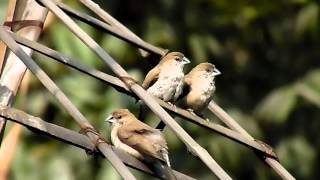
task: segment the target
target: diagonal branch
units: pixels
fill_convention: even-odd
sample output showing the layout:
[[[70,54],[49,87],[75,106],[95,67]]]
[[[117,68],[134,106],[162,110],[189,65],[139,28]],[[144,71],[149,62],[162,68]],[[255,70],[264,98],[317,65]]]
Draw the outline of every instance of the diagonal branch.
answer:
[[[30,41],[15,34],[11,33],[11,35],[17,42],[30,48],[59,62],[71,67],[77,70],[95,78],[104,82],[112,86],[121,92],[133,97],[138,98],[131,91],[131,90],[127,88],[125,84],[118,78],[99,71],[78,63],[79,60],[74,59],[64,55],[37,42]],[[171,106],[160,99],[156,99],[161,106],[193,123],[206,128],[222,135],[230,139],[243,144],[268,156],[276,158],[276,156],[272,150],[266,148],[266,146],[262,146],[255,141],[248,140],[240,134],[222,126],[205,120],[201,118],[190,113],[190,112],[177,107],[175,108]]]
[[[45,6],[54,14],[81,40],[97,54],[111,69],[119,78],[123,80],[128,87],[165,123],[177,136],[181,140],[182,140],[187,147],[191,150],[193,154],[198,156],[217,177],[221,179],[232,179],[219,165],[210,155],[207,151],[198,144],[178,123],[157,103],[155,99],[146,92],[142,87],[138,85],[122,67],[97,43],[86,33],[68,16],[54,3],[50,0],[38,0]]]
[[[8,32],[0,26],[0,38],[11,50],[15,55],[17,55],[20,59],[29,69],[54,96],[64,107],[79,125],[83,129],[89,129],[87,128],[93,129],[93,127],[88,121],[66,96],[48,76],[19,46],[12,38]],[[97,146],[104,155],[111,163],[124,179],[136,179],[127,168],[117,156],[109,147],[105,142],[97,144]],[[86,134],[92,142],[97,142],[100,137],[95,133],[91,131],[87,131]]]
[[[229,115],[225,112],[222,108],[212,101],[211,101],[208,107],[208,109],[220,119],[229,127],[232,129],[237,131],[243,135],[248,139],[250,140],[254,140],[254,138],[244,129]],[[276,173],[284,179],[290,180],[294,180],[295,179],[279,162],[275,159],[267,157],[263,158],[262,158]]]
[[[70,144],[90,152],[95,152],[95,146],[90,139],[86,136],[77,132],[68,129],[45,121],[37,117],[35,117],[24,112],[16,109],[5,106],[0,106],[0,117],[6,118],[9,120],[20,124],[39,134],[43,134],[54,138],[65,143]],[[109,145],[115,152],[124,163],[130,167],[134,168],[156,177],[162,178],[153,173],[145,164],[124,152],[110,145]],[[174,171],[176,177],[180,180],[194,180],[194,178],[188,176],[177,171]]]
[[[145,51],[150,52],[158,52],[156,53],[161,55],[159,56],[165,55],[166,51],[160,48],[147,43],[139,38],[139,40],[138,40],[136,35],[134,36],[130,35],[127,33],[128,29],[124,31],[115,26],[113,26],[110,24],[105,23],[102,21],[86,14],[78,11],[68,6],[61,2],[55,1],[56,5],[59,7],[68,15],[78,19],[101,30],[109,33],[121,39],[126,41],[139,47]],[[131,32],[130,30],[131,34],[134,34]],[[92,6],[89,7],[93,8]]]

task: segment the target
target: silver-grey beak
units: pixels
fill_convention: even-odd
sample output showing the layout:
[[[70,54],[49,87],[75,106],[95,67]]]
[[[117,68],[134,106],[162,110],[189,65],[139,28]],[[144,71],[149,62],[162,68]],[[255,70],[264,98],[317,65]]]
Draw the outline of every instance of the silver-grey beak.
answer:
[[[189,64],[191,62],[188,58],[184,57],[183,56],[183,61],[182,59],[183,64]]]
[[[111,123],[115,123],[115,120],[113,116],[111,115],[109,116],[104,120],[107,122]]]
[[[220,75],[222,73],[216,68],[214,68],[212,75],[215,76]]]

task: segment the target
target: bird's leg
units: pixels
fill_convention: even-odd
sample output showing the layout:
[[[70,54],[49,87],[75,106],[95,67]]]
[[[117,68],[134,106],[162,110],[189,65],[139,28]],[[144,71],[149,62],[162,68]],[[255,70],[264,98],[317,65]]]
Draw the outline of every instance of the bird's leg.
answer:
[[[198,116],[194,111],[193,109],[189,108],[186,110],[189,111],[192,115],[197,116]]]

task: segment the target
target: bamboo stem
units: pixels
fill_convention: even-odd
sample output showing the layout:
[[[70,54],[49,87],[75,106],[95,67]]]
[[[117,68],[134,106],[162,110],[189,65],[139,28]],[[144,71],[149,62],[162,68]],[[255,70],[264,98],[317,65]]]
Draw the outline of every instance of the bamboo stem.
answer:
[[[97,54],[111,69],[118,77],[124,80],[125,79],[130,81],[126,81],[129,88],[157,115],[184,143],[191,151],[201,159],[218,178],[223,179],[232,179],[217,163],[210,155],[205,149],[204,149],[186,133],[184,129],[180,127],[178,123],[156,102],[154,98],[147,93],[143,88],[130,79],[132,79],[128,73],[107,53],[88,35],[68,16],[54,3],[50,0],[38,0],[43,4],[64,23],[65,23],[68,28],[81,40]]]
[[[0,105],[10,106],[16,94],[22,80],[26,71],[26,67],[12,52],[8,52],[6,60],[3,61],[7,63],[5,63],[1,74],[0,81]],[[14,16],[13,20],[17,21],[18,20],[37,20],[41,22],[45,21],[48,11],[44,7],[40,6],[33,0],[17,0],[14,12]],[[37,41],[42,31],[41,27],[29,26],[16,31],[16,33],[31,40]],[[4,118],[0,118],[0,143],[3,135],[6,122]],[[23,47],[24,52],[31,56],[32,52],[29,48]]]

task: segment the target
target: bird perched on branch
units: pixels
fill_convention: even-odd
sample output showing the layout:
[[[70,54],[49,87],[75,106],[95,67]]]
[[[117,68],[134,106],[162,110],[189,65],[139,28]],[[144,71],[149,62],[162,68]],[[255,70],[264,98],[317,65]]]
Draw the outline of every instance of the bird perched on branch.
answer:
[[[193,68],[184,78],[184,85],[183,92],[179,98],[179,106],[188,110],[196,114],[201,116],[201,112],[207,107],[211,100],[215,91],[215,81],[214,81],[216,76],[222,74],[213,64],[209,63],[201,63]]]
[[[144,161],[150,165],[152,165],[156,173],[164,174],[167,179],[176,179],[170,167],[170,163],[168,153],[168,149],[166,141],[163,135],[160,130],[155,129],[142,122],[135,117],[128,109],[117,109],[105,120],[112,123],[111,130],[111,140],[114,146],[126,152],[139,159]]]
[[[177,99],[182,92],[184,72],[183,71],[184,66],[190,62],[182,53],[178,52],[171,52],[162,57],[158,65],[148,72],[141,86],[148,91],[147,92],[156,97],[167,102],[172,103]],[[146,106],[145,108],[143,104],[140,109],[140,113],[139,118],[143,120],[146,110]]]

